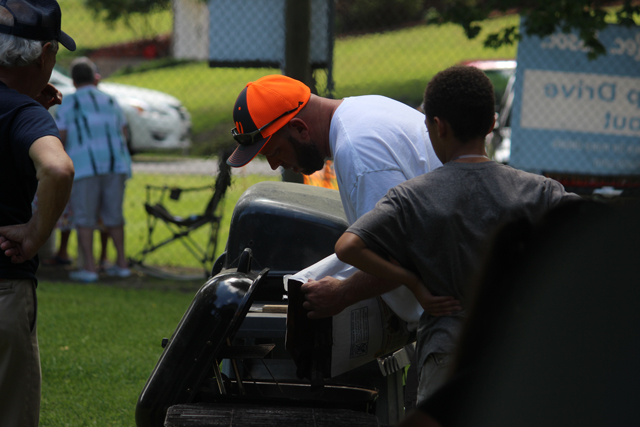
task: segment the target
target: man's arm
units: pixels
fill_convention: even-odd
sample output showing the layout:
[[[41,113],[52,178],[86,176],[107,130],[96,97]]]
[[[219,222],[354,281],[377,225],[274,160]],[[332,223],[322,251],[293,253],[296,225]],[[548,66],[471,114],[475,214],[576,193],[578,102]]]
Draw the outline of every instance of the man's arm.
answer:
[[[340,313],[347,307],[363,300],[384,294],[400,286],[400,283],[377,278],[359,270],[345,280],[341,280],[328,276],[317,281],[311,280],[301,286],[301,290],[306,300],[302,306],[309,311],[308,315],[309,319],[315,319],[334,316]]]
[[[460,303],[451,296],[433,296],[415,274],[399,265],[386,259],[369,249],[364,241],[357,235],[346,231],[338,241],[335,248],[336,254],[340,260],[354,266],[364,272],[390,282],[395,281],[408,287],[425,310],[432,315],[449,315],[455,310],[460,310]]]
[[[0,249],[5,250],[5,255],[11,257],[13,263],[21,263],[34,257],[40,248],[48,239],[67,203],[71,191],[74,175],[73,163],[66,153],[59,139],[53,136],[45,136],[35,141],[30,147],[29,154],[34,163],[38,184],[37,194],[38,200],[38,209],[29,222],[22,224],[0,227]]]

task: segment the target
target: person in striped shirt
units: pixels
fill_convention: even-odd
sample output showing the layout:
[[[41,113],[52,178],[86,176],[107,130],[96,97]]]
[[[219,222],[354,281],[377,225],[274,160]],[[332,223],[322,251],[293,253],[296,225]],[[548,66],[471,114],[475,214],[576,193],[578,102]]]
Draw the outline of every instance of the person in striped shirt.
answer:
[[[124,113],[114,98],[98,89],[99,74],[95,65],[88,58],[82,57],[73,61],[70,68],[76,92],[65,97],[56,114],[56,120],[65,149],[73,161],[76,173],[70,201],[78,237],[78,246],[82,254],[83,264],[81,269],[70,273],[70,279],[83,282],[95,282],[98,278],[97,269],[93,253],[93,236],[100,217],[113,241],[117,254],[117,263],[106,271],[109,276],[126,277],[131,274],[124,253],[124,220],[122,207],[126,180],[131,175],[131,160],[126,143],[127,125]]]

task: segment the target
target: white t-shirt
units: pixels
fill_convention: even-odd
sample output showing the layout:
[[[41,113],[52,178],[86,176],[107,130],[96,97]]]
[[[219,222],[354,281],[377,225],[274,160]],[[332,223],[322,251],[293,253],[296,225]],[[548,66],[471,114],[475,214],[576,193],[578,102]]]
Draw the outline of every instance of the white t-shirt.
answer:
[[[432,147],[424,121],[424,114],[400,102],[381,96],[371,95],[345,98],[333,115],[330,128],[330,145],[341,198],[348,222],[352,224],[361,216],[371,210],[389,189],[407,180],[431,171],[442,166]],[[383,295],[383,299],[399,317],[408,322],[411,327],[416,327],[423,310],[409,289],[403,286]],[[352,267],[339,261],[335,254],[295,275],[304,281],[310,278],[319,279],[328,275],[339,278],[347,277],[356,270]]]

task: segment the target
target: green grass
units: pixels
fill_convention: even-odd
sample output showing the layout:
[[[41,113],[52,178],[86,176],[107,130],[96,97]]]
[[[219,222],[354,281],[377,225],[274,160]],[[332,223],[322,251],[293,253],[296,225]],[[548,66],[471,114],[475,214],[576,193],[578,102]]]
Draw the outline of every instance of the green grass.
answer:
[[[391,97],[413,105],[419,105],[427,82],[439,71],[462,61],[472,59],[515,58],[516,46],[507,47],[496,50],[483,48],[482,41],[486,33],[507,24],[517,23],[518,17],[512,16],[487,21],[482,33],[475,40],[469,40],[465,37],[461,28],[453,25],[433,26],[422,25],[391,32],[341,39],[337,40],[335,46],[335,65],[334,78],[336,82],[336,97],[370,94],[379,94]]]
[[[106,13],[98,14],[97,20],[92,11],[86,8],[82,0],[58,0],[62,13],[62,30],[71,36],[76,42],[78,49],[83,50],[92,49],[117,43],[125,42],[171,32],[173,19],[170,10],[150,14],[145,16],[131,16],[130,27],[119,21],[110,26],[101,19]],[[60,54],[64,56],[71,54],[65,49],[61,49]]]
[[[162,337],[170,337],[193,297],[193,293],[118,288],[94,285],[75,285],[40,281],[38,289],[39,308],[38,325],[43,381],[40,427],[78,427],[82,426],[119,427],[135,426],[134,415],[137,398],[163,350],[160,345]]]

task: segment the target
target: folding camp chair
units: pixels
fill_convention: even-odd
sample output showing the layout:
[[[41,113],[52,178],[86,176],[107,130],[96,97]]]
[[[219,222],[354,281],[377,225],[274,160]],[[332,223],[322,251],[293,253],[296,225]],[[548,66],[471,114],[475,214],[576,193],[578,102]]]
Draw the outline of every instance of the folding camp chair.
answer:
[[[158,277],[185,280],[210,276],[217,247],[217,240],[221,217],[221,202],[231,182],[231,168],[225,163],[230,153],[228,149],[220,157],[218,168],[218,174],[214,186],[191,188],[146,185],[146,200],[144,205],[147,215],[147,224],[148,234],[144,246],[141,251],[129,260],[131,266],[147,274]],[[199,261],[203,269],[203,274],[189,274],[182,272],[174,272],[162,267],[149,265],[145,263],[147,256],[168,245],[178,241]],[[184,193],[210,191],[212,195],[202,213],[185,216],[174,215],[164,206],[168,199],[177,201]],[[208,226],[206,244],[198,243],[193,237],[193,233]],[[163,238],[158,236],[158,228],[162,225],[169,230],[171,236]]]

